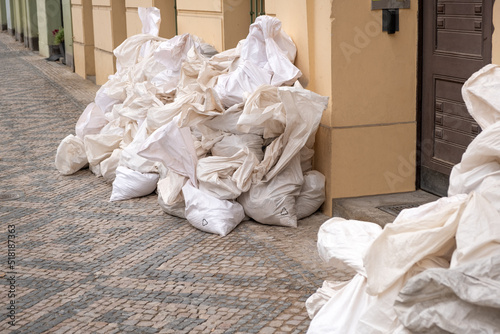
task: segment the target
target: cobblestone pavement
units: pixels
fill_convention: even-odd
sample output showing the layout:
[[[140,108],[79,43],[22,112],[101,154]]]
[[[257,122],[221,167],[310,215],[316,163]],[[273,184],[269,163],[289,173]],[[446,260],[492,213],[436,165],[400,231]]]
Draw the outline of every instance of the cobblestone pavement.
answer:
[[[195,230],[187,221],[164,214],[157,203],[156,195],[120,202],[108,202],[112,186],[84,169],[71,176],[60,176],[53,163],[58,144],[67,135],[74,132],[74,126],[79,115],[95,95],[97,87],[58,63],[48,62],[2,32],[0,41],[0,195],[17,194],[20,198],[0,201],[1,307],[0,332],[27,333],[304,333],[310,323],[303,303],[327,278],[339,281],[349,279],[352,274],[328,268],[319,260],[315,246],[317,230],[327,217],[319,213],[301,221],[296,229],[267,226],[245,221],[225,238]],[[8,248],[8,238],[15,234],[15,248]],[[8,255],[15,255],[15,264],[10,268],[7,263]],[[15,310],[15,326],[9,325],[9,312],[13,315]]]

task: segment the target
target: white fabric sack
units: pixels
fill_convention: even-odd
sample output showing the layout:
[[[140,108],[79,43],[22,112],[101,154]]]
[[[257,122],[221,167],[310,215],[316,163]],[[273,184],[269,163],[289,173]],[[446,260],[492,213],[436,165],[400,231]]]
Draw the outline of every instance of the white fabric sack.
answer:
[[[342,218],[336,217],[330,219],[322,224],[318,232],[318,240],[317,245],[320,258],[328,264],[340,270],[347,268],[354,270],[359,274],[366,276],[366,272],[363,263],[363,257],[367,249],[372,243],[382,232],[382,228],[378,225],[373,223],[355,220],[346,220]]]
[[[167,92],[175,89],[180,80],[182,64],[191,48],[199,48],[199,43],[196,42],[190,34],[176,35],[172,38],[161,43],[154,52],[154,59],[165,67],[165,69],[151,78],[151,82],[157,86],[161,87],[163,91]]]
[[[121,135],[113,134],[97,134],[93,135],[85,135],[84,141],[85,151],[90,165],[94,166],[98,165],[102,161],[110,157],[113,151],[119,147],[123,137]]]
[[[122,155],[122,149],[118,148],[112,152],[112,153],[110,157],[104,160],[100,163],[100,169],[102,176],[106,182],[112,183],[114,180],[116,176],[116,170],[119,164],[121,153]]]
[[[221,200],[207,194],[194,187],[188,182],[182,189],[186,206],[186,218],[190,224],[199,229],[206,232],[217,234],[224,236],[231,232],[244,218],[245,214],[241,205],[235,201]]]
[[[403,210],[392,224],[387,224],[379,237],[374,241],[365,253],[363,260],[367,275],[369,288],[368,292],[375,295],[382,293],[407,273],[414,264],[431,255],[450,259],[452,251],[456,248],[454,238],[463,209],[467,203],[468,195],[458,195],[453,197],[442,198],[434,202],[423,205],[417,208]]]
[[[242,103],[245,95],[253,92],[260,86],[265,84],[270,85],[272,80],[272,72],[256,65],[250,61],[243,61],[235,71],[225,74],[220,75],[214,88],[220,98],[223,105],[228,108],[236,104]]]
[[[241,195],[237,200],[242,204],[246,214],[261,224],[297,227],[296,202],[296,198],[300,193],[303,182],[303,176],[300,164],[300,157],[298,154],[285,169],[268,182],[262,182],[251,186],[249,191]]]
[[[262,179],[265,182],[269,181],[289,164],[293,157],[298,156],[303,147],[310,142],[310,137],[315,135],[320,123],[321,117],[323,112],[327,106],[328,98],[301,88],[285,87],[279,88],[279,96],[282,102],[286,112],[286,122],[285,131],[266,148],[264,158],[255,171],[254,182]]]
[[[413,333],[443,332],[450,333],[498,333],[500,326],[500,257],[498,253],[488,258],[484,258],[474,263],[470,263],[449,269],[429,269],[414,277],[406,284],[400,292],[394,306],[402,324]]]
[[[98,134],[101,130],[108,122],[103,112],[98,105],[93,102],[88,105],[79,118],[75,126],[76,136],[83,140],[86,135],[93,134]]]
[[[462,94],[468,111],[484,131],[490,126],[500,121],[500,65],[489,64],[473,74],[465,83],[462,88]]]
[[[211,152],[213,156],[230,157],[234,155],[239,151],[247,147],[251,153],[253,153],[259,162],[263,159],[264,153],[262,149],[264,142],[263,138],[260,136],[252,134],[244,134],[240,135],[232,134],[223,138],[212,147]]]
[[[161,17],[159,8],[154,7],[138,7],[138,14],[142,24],[142,34],[149,34],[154,36],[158,36],[161,22]]]
[[[239,104],[236,104],[225,110],[222,115],[216,116],[214,118],[206,120],[203,124],[208,127],[214,130],[220,130],[220,131],[234,134],[238,135],[240,134],[245,134],[237,129],[237,124],[240,117],[243,111],[243,103]]]
[[[336,294],[336,292],[345,286],[349,283],[349,281],[337,282],[328,281],[324,281],[322,287],[317,289],[317,291],[307,299],[305,305],[310,319],[313,319],[321,308]]]
[[[63,175],[69,175],[74,173],[86,166],[88,163],[83,141],[79,138],[75,136],[70,134],[62,140],[57,149],[55,160],[55,165],[59,172]]]
[[[171,215],[176,216],[181,218],[185,218],[185,203],[184,198],[182,194],[182,188],[188,180],[187,178],[169,170],[166,177],[158,181],[157,187],[158,197],[158,202],[163,211]]]
[[[270,71],[273,75],[271,84],[275,86],[290,85],[294,83],[302,74],[298,68],[293,65],[297,52],[296,47],[292,40],[281,28],[281,22],[278,18],[263,15],[258,17],[255,22],[250,26],[249,33],[241,50],[241,59],[251,61],[257,66]]]
[[[173,119],[171,122],[161,127],[151,134],[141,147],[137,154],[142,157],[153,161],[157,161],[162,163],[172,171],[189,178],[193,185],[197,186],[196,167],[198,160],[192,136],[189,128],[178,128],[177,123],[177,119]]]
[[[325,176],[318,171],[310,171],[305,173],[304,174],[304,182],[301,189],[300,193],[296,200],[297,217],[299,220],[303,218],[307,217],[311,215],[318,210],[325,200]]]
[[[500,121],[489,127],[478,135],[471,143],[463,155],[460,163],[453,167],[450,177],[450,185],[448,191],[449,196],[461,193],[469,193],[478,188],[486,177],[496,174],[500,172]]]
[[[317,313],[311,322],[306,334],[349,334],[360,333],[356,331],[359,319],[371,303],[375,301],[376,297],[366,294],[367,285],[366,278],[362,275],[358,274],[347,284],[338,286],[339,289],[321,309]]]
[[[231,157],[223,157],[211,156],[199,160],[197,167],[197,175],[200,190],[219,199],[236,199],[241,193],[250,189],[251,183],[251,178],[253,170],[258,163],[258,161],[254,154],[250,152],[248,148],[244,148]]]
[[[277,137],[284,132],[286,123],[286,112],[284,106],[280,97],[278,88],[268,85],[262,85],[251,93],[246,100],[243,111],[237,122],[237,129],[242,132],[247,133],[251,133],[263,136],[265,139]]]
[[[149,160],[145,158],[138,155],[137,153],[141,148],[144,143],[147,139],[149,135],[147,129],[147,125],[144,121],[139,128],[135,137],[132,142],[128,146],[124,148],[120,158],[120,165],[142,173],[154,173],[158,172],[155,161]]]
[[[109,201],[116,201],[130,199],[132,198],[145,196],[151,194],[156,188],[159,177],[159,175],[155,173],[141,173],[122,166],[119,166],[116,170],[116,177],[112,185],[112,193]]]

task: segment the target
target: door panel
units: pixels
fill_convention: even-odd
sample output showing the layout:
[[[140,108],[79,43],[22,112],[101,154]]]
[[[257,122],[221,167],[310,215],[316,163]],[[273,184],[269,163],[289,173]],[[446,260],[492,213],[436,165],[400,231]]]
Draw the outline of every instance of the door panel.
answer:
[[[475,72],[491,61],[492,11],[494,0],[425,0],[423,3],[422,40],[422,104],[420,185],[422,189],[446,196],[449,175],[453,166],[459,162],[467,146],[479,132],[479,127],[469,114],[462,98],[461,89],[465,81]]]

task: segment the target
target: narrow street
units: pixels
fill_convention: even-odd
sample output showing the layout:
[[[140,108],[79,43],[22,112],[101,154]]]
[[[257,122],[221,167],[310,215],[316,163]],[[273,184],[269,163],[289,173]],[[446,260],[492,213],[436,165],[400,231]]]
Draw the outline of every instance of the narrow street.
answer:
[[[74,125],[87,104],[92,101],[98,88],[88,80],[84,80],[61,64],[47,61],[36,53],[29,51],[5,33],[0,33],[0,216],[1,264],[0,269],[1,333],[306,333],[309,323],[304,301],[327,279],[342,281],[352,278],[350,273],[336,271],[322,263],[317,253],[316,242],[318,227],[329,218],[319,213],[301,221],[296,229],[262,225],[251,221],[242,223],[226,237],[205,233],[194,228],[185,220],[169,216],[162,211],[155,195],[119,202],[108,202],[112,186],[85,169],[70,176],[61,176],[53,165],[58,144],[66,136],[74,132]]]

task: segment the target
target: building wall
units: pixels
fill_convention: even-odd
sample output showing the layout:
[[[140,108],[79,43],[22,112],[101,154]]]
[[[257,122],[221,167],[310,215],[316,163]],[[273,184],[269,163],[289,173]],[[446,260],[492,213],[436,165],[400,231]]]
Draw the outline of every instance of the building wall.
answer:
[[[493,24],[496,29],[494,29],[492,43],[493,43],[492,48],[492,63],[500,65],[500,5],[499,1],[495,1],[493,11]]]
[[[109,75],[116,73],[116,60],[113,54],[113,50],[123,42],[126,38],[125,3],[123,0],[92,0],[93,12],[94,52],[96,71],[96,84],[101,85],[107,82]]]
[[[71,7],[71,0],[63,0],[62,3],[63,20],[64,30],[65,40],[64,38],[65,54],[65,61],[66,65],[73,69],[74,69],[74,60],[73,41],[73,37]]]
[[[219,51],[221,51],[235,47],[239,41],[247,36],[250,23],[249,2],[236,0],[215,0],[211,1],[201,0],[177,0],[177,9],[178,13],[177,18],[178,34],[190,33],[200,37],[206,42],[213,45]]]
[[[415,189],[416,167],[416,97],[417,87],[418,3],[412,2],[412,9],[400,10],[400,31],[393,35],[382,32],[381,22],[382,11],[371,11],[370,2],[362,5],[357,2],[334,0],[296,0],[292,2],[285,0],[266,0],[266,12],[276,15],[283,23],[283,27],[296,43],[298,50],[296,64],[304,73],[302,83],[315,92],[330,97],[329,106],[325,111],[316,138],[315,168],[327,176],[327,199],[323,207],[324,213],[331,214],[332,199],[347,197],[410,191]]]
[[[27,32],[27,36],[25,36],[25,40],[27,40],[29,48],[34,51],[39,51],[38,41],[39,37],[38,38],[39,33],[38,28],[38,21],[37,4],[36,0],[26,0],[26,14]]]
[[[5,31],[3,30],[7,30],[7,15],[6,10],[7,12],[5,0],[0,0],[0,30]]]
[[[92,0],[71,0],[72,23],[73,37],[74,67],[77,74],[84,78],[95,76],[94,38],[93,21]]]

